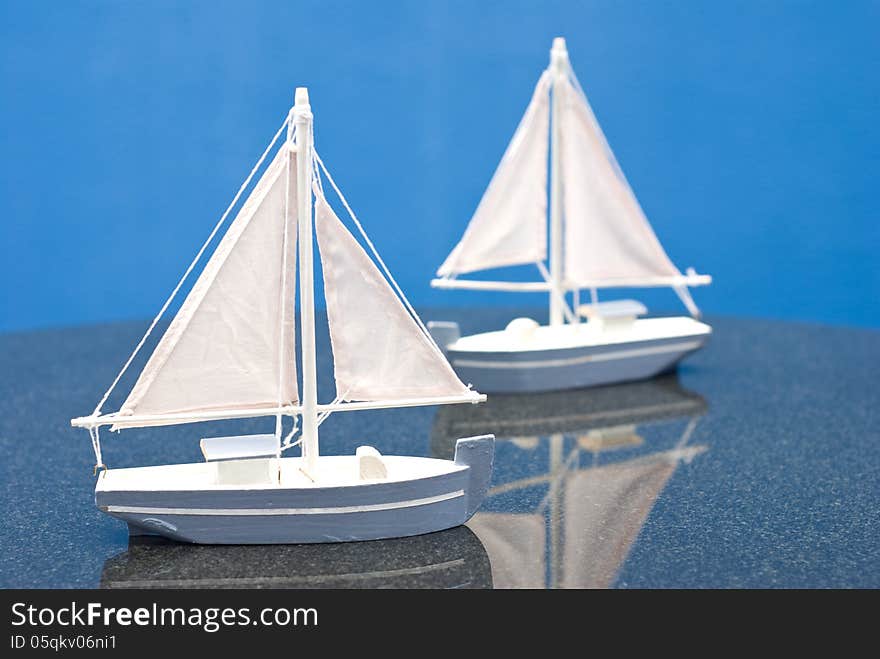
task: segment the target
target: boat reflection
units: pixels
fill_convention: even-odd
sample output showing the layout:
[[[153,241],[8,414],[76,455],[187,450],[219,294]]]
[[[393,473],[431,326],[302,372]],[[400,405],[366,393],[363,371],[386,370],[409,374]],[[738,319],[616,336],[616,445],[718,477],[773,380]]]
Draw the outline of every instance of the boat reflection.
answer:
[[[106,560],[99,587],[109,589],[132,588],[492,588],[491,571],[487,553],[477,536],[465,525],[450,530],[414,537],[362,542],[301,545],[263,545],[217,546],[183,544],[158,538],[133,538],[127,550]]]
[[[683,388],[674,374],[649,381],[592,389],[525,395],[491,396],[485,405],[438,409],[432,436],[432,451],[439,456],[447,455],[458,437],[491,432],[496,434],[496,458],[492,487],[480,511],[468,523],[481,540],[489,555],[495,588],[594,588],[611,586],[658,497],[678,467],[706,450],[705,446],[688,445],[698,422],[709,406],[702,397]]]

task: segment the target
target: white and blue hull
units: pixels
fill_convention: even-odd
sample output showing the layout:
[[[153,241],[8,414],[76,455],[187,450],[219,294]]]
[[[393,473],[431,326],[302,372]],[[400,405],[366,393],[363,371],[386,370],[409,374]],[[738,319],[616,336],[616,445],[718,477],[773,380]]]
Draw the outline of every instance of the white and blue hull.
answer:
[[[270,471],[282,469],[282,482],[232,486],[215,483],[193,488],[175,487],[175,482],[185,479],[187,470],[196,478],[209,478],[212,463],[104,471],[96,487],[96,505],[103,511],[126,522],[132,535],[159,535],[178,541],[207,544],[289,544],[370,540],[417,535],[455,527],[469,520],[481,503],[491,479],[494,438],[485,436],[458,441],[454,461],[396,456],[383,456],[389,466],[389,478],[370,481],[330,482],[324,487],[321,481],[285,486],[285,477],[302,480],[298,457],[266,460]],[[354,456],[320,458],[331,472],[348,474],[357,473]],[[150,480],[158,484],[148,487],[127,487],[125,482],[142,483]],[[396,479],[394,475],[414,472],[421,477]]]
[[[445,347],[446,355],[460,379],[485,393],[526,393],[570,389],[647,379],[674,369],[681,360],[704,346],[712,332],[707,325],[688,319],[668,319],[689,321],[682,331],[645,337],[645,332],[628,332],[631,336],[618,332],[589,331],[585,326],[562,326],[559,333],[567,333],[557,348],[545,336],[536,341],[511,341],[504,336],[505,332],[494,332],[461,338]],[[538,331],[550,332],[558,328],[542,327]],[[635,321],[646,324],[655,319]]]
[[[601,385],[649,378],[673,369],[685,357],[703,346],[706,340],[700,336],[687,340],[670,339],[639,342],[625,345],[577,347],[554,350],[525,351],[508,353],[448,351],[447,355],[456,372],[462,380],[487,393],[511,393],[548,391]]]

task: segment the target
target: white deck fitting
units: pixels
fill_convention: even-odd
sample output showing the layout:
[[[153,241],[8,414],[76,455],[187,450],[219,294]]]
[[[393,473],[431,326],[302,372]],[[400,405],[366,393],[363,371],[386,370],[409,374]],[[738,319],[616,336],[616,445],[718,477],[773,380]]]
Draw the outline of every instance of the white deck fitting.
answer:
[[[592,304],[582,304],[576,308],[578,315],[589,319],[598,318],[606,319],[625,318],[635,318],[646,314],[648,311],[644,304],[635,300],[628,299],[603,302]]]
[[[272,457],[276,456],[278,442],[274,434],[260,434],[258,435],[248,435],[210,438],[203,438],[200,442],[200,449],[207,462],[232,460],[249,458]]]

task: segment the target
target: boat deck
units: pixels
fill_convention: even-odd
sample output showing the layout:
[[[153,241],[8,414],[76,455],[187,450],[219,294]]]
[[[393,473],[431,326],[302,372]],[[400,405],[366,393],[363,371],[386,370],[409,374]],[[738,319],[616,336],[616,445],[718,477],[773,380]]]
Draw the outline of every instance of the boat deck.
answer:
[[[346,456],[321,456],[318,460],[318,467],[310,479],[300,468],[302,458],[294,457],[277,459],[269,458],[199,463],[190,463],[115,469],[102,472],[96,486],[96,492],[125,491],[224,490],[245,487],[249,489],[271,489],[279,487],[275,465],[279,465],[281,470],[280,487],[298,488],[347,486],[378,481],[360,479],[358,456]],[[453,473],[467,468],[451,461],[407,456],[381,456],[388,473],[380,482],[392,483]]]
[[[589,322],[554,326],[539,326],[528,332],[503,330],[483,333],[462,337],[446,348],[451,352],[492,352],[537,351],[610,345],[707,335],[711,334],[711,326],[688,317],[641,318],[623,326],[593,324]]]

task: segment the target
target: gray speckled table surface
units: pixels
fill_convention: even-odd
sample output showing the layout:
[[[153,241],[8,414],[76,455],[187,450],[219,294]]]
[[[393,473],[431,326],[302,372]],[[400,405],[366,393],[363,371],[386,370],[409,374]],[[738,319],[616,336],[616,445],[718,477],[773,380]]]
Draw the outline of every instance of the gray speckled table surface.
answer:
[[[125,525],[100,513],[93,505],[92,453],[86,432],[69,427],[69,418],[89,412],[142,332],[144,322],[0,335],[0,442],[5,515],[0,530],[0,587],[235,587],[813,587],[880,586],[880,331],[731,318],[708,318],[716,331],[708,347],[687,360],[677,374],[647,382],[534,396],[495,396],[485,405],[379,411],[334,416],[321,428],[324,453],[349,452],[368,442],[384,453],[447,456],[457,436],[493,431],[499,439],[492,490],[481,511],[464,527],[421,537],[345,545],[206,547],[161,543],[129,544]],[[200,460],[198,438],[230,432],[260,432],[270,422],[264,419],[104,434],[105,459],[113,467]],[[426,312],[423,317],[459,320],[465,332],[503,327],[506,320],[529,310],[493,309]],[[327,336],[319,333],[319,375],[332,373]],[[332,378],[325,377],[318,398],[332,399]]]

